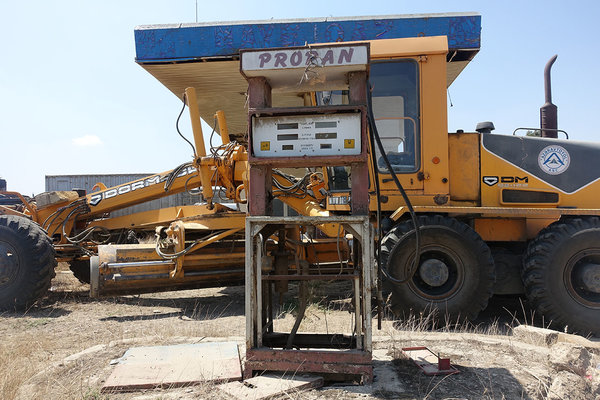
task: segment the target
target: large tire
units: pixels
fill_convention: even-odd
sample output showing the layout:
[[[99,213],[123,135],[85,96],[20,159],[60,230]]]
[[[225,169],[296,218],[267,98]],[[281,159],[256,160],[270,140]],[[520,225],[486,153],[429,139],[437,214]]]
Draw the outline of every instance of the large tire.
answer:
[[[7,310],[25,309],[46,293],[50,286],[52,278],[56,275],[54,269],[56,265],[55,252],[50,239],[39,225],[26,218],[8,215],[10,216],[0,216],[0,309]]]
[[[415,255],[415,234],[412,220],[402,222],[392,229],[382,240],[381,253],[382,264],[394,278],[407,281],[403,284],[392,284],[391,309],[400,318],[408,318],[411,314],[432,313],[433,317],[441,321],[456,322],[463,319],[475,319],[480,311],[486,308],[493,291],[495,276],[494,264],[489,247],[474,230],[467,225],[452,218],[436,215],[419,217],[421,244],[420,264],[411,278],[409,269],[413,266]]]
[[[90,260],[74,260],[69,262],[69,267],[73,274],[81,283],[88,284],[90,283]]]
[[[600,337],[600,218],[595,217],[565,219],[554,223],[542,230],[536,238],[529,244],[524,261],[523,280],[528,298],[537,311],[543,315],[547,323],[551,323],[555,327],[586,335],[592,333]]]

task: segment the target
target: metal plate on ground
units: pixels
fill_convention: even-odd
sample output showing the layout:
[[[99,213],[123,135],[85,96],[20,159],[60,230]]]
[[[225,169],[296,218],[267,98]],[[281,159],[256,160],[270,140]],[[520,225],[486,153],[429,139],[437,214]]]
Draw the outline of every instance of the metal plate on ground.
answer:
[[[130,348],[119,360],[115,368],[103,386],[101,391],[124,391],[148,388],[165,387],[173,387],[211,381],[222,381],[241,380],[241,366],[237,342],[214,342],[210,343],[186,344],[166,346],[158,346]]]
[[[426,347],[406,347],[401,350],[423,371],[425,375],[443,375],[454,374],[460,371],[450,364],[450,358],[441,358]]]
[[[283,376],[276,374],[265,374],[267,375],[257,376],[241,382],[231,382],[219,385],[219,389],[234,399],[253,400],[260,400],[273,398],[273,397],[287,394],[288,396],[298,392],[312,388],[317,388],[323,386],[324,381],[322,377],[314,376]]]

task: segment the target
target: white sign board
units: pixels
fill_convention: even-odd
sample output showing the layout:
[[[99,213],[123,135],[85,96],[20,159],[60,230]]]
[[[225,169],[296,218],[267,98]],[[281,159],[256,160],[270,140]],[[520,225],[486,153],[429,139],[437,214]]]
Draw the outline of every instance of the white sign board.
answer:
[[[369,43],[359,43],[350,45],[335,45],[296,47],[291,48],[246,50],[241,52],[241,71],[247,77],[255,77],[262,76],[268,79],[272,89],[277,90],[305,88],[318,85],[320,90],[344,89],[347,85],[346,76],[348,72],[367,70],[369,59]]]

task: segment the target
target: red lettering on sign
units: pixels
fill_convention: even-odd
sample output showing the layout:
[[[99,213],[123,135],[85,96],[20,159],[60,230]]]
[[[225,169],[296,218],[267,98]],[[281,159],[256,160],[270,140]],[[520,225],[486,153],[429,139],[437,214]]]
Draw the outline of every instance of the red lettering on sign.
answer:
[[[260,68],[263,68],[266,63],[270,61],[271,57],[272,56],[268,53],[263,53],[259,55],[260,63]]]
[[[322,59],[322,64],[324,67],[327,63],[332,64],[334,63],[334,57],[333,50],[328,50],[325,55]]]
[[[292,54],[290,58],[290,64],[293,66],[298,66],[301,64],[302,60],[302,55],[301,51],[297,51],[293,53]]]
[[[287,55],[284,53],[276,53],[275,56],[275,62],[274,67],[276,68],[280,66],[281,67],[287,67],[286,63],[285,62],[287,59]]]
[[[341,49],[338,61],[338,64],[342,64],[344,61],[345,58],[345,62],[351,62],[354,49],[355,48],[350,48],[349,50],[343,49]]]

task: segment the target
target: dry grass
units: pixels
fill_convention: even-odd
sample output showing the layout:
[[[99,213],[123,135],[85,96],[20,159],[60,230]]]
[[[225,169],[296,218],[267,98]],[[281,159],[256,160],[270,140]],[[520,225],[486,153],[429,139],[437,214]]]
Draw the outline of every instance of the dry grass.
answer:
[[[83,359],[69,365],[55,368],[65,357],[92,346],[135,337],[153,337],[154,341],[146,344],[158,344],[165,343],[175,336],[226,336],[231,333],[232,326],[218,321],[227,308],[213,306],[215,299],[207,305],[196,299],[179,308],[176,300],[152,299],[145,297],[131,297],[102,300],[90,300],[86,295],[87,287],[77,282],[62,264],[53,283],[51,294],[38,305],[23,313],[0,313],[0,335],[3,339],[0,345],[0,364],[3,368],[0,377],[0,399],[14,399],[22,385],[35,384],[36,390],[20,396],[20,398],[43,399],[63,398],[76,399],[101,399],[98,389],[99,385],[94,383],[94,374],[108,364],[106,357]],[[116,358],[121,355],[107,352]],[[173,324],[173,316],[179,317]],[[195,323],[204,320],[208,323]]]
[[[0,398],[5,399],[11,399],[15,397],[17,390],[22,383],[32,376],[47,363],[50,356],[50,350],[51,346],[47,338],[29,334],[20,336],[19,340],[6,340],[6,337],[0,344],[0,365],[2,365],[2,374],[0,374]]]
[[[0,315],[0,364],[4,366],[0,379],[0,399],[14,399],[20,387],[30,390],[21,398],[34,399],[55,399],[118,400],[131,398],[130,394],[102,394],[99,389],[111,370],[109,360],[120,357],[130,346],[172,344],[182,337],[191,338],[245,336],[245,329],[243,288],[226,288],[136,296],[125,296],[101,300],[90,300],[85,293],[88,287],[78,284],[71,275],[59,272],[53,284],[54,292],[38,306],[23,315]],[[464,398],[492,399],[515,398],[515,393],[503,388],[522,387],[526,397],[539,398],[547,382],[547,373],[526,363],[536,363],[535,355],[519,352],[512,348],[468,341],[438,342],[422,342],[427,332],[448,333],[481,333],[494,336],[507,334],[506,322],[495,319],[479,324],[456,321],[436,322],[431,313],[424,313],[398,322],[393,319],[387,309],[384,321],[384,336],[388,336],[391,348],[422,344],[443,350],[462,370],[462,377],[430,378],[422,376],[411,362],[394,361],[395,373],[407,389],[406,398],[435,399],[460,395]],[[311,287],[311,297],[300,331],[308,332],[352,334],[354,328],[353,303],[350,298],[348,287],[331,285],[327,281]],[[224,398],[217,394],[214,383],[167,391],[147,391],[156,398]],[[276,321],[276,331],[290,331],[297,312],[296,288],[292,285],[286,295]],[[328,399],[365,398],[363,394],[334,389],[306,393],[290,393],[287,398],[324,398]],[[98,344],[107,345],[102,351],[82,357],[68,364],[57,366],[66,357]],[[508,326],[535,318],[523,310],[511,313]],[[514,374],[505,365],[519,365],[535,374]],[[382,390],[371,397],[380,398],[394,398],[397,394]],[[144,337],[145,342],[128,341],[128,339]],[[373,335],[379,335],[374,327]]]
[[[460,333],[468,333],[495,336],[508,334],[508,330],[496,319],[482,323],[474,323],[459,317],[452,319],[447,315],[441,316],[436,312],[427,311],[418,314],[410,314],[407,318],[400,320],[395,320],[393,326],[396,331],[411,332],[418,332],[422,333],[427,332]],[[384,319],[389,320],[394,320],[393,316]]]

